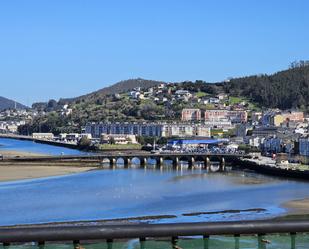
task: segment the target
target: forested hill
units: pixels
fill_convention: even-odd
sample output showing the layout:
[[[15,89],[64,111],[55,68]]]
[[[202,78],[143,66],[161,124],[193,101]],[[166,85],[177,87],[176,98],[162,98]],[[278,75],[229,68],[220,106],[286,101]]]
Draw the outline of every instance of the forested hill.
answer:
[[[279,108],[282,109],[299,108],[309,110],[309,67],[308,63],[295,65],[293,68],[270,75],[263,75],[240,78],[235,78],[224,84],[224,90],[232,96],[243,96],[250,99],[263,107]]]
[[[23,109],[27,108],[27,107],[21,104],[14,101],[0,96],[0,110],[11,109],[15,108],[16,107],[18,109]]]

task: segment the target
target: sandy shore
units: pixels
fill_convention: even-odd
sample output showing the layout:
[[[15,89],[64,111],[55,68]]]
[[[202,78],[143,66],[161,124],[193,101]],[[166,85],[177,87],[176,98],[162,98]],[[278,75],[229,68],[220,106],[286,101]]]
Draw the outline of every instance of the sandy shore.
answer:
[[[0,165],[0,181],[9,181],[38,178],[53,176],[57,176],[70,174],[83,172],[95,169],[98,169],[95,167],[85,167],[70,165],[72,166],[66,166],[42,165],[35,164],[16,165],[11,165]],[[44,156],[44,154],[16,151],[10,151],[0,150],[0,155],[3,155],[5,157],[13,157],[17,156],[21,157],[26,156]]]
[[[288,213],[294,215],[304,215],[309,214],[309,198],[305,198],[305,199],[294,200],[287,202],[282,205],[283,207],[288,209]]]
[[[0,166],[0,181],[9,181],[27,179],[39,178],[44,177],[64,175],[83,172],[91,170],[97,168],[91,167],[85,167],[65,166]]]
[[[0,149],[0,155],[4,156],[5,157],[13,157],[17,156],[21,157],[26,156],[47,156],[44,154],[35,153],[29,152],[19,151],[3,150]]]

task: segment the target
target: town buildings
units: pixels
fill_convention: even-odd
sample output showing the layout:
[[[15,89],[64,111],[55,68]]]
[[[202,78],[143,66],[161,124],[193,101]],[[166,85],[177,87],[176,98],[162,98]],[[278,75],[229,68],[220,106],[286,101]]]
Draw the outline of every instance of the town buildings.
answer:
[[[210,137],[211,135],[211,131],[209,127],[205,125],[199,124],[192,124],[180,123],[176,123],[174,124],[164,124],[162,127],[162,137],[190,137],[194,136],[201,137]]]
[[[210,137],[210,128],[207,126],[202,124],[180,123],[88,123],[85,127],[85,133],[89,133],[95,138],[100,138],[102,134],[134,135],[138,136],[153,137],[178,137],[197,136]]]
[[[182,115],[181,120],[184,121],[197,121],[201,120],[201,110],[199,109],[183,109],[182,111]]]
[[[244,123],[248,121],[248,117],[247,112],[243,110],[239,111],[215,109],[213,110],[206,110],[205,113],[205,121],[210,121],[217,120],[215,121],[222,120],[228,120],[232,122],[233,123]]]
[[[26,122],[22,120],[23,121],[0,121],[0,133],[12,133],[14,134],[18,132],[18,127],[25,124]]]
[[[299,141],[299,153],[302,157],[303,156],[309,157],[309,137],[305,137],[307,138],[300,138]]]
[[[304,113],[299,111],[292,111],[284,112],[277,110],[274,111],[272,110],[268,111],[266,111],[263,115],[261,119],[262,123],[262,125],[267,126],[274,126],[278,127],[284,125],[282,124],[286,124],[286,126],[289,126],[289,123],[295,123],[304,122]]]
[[[46,140],[53,140],[54,138],[54,134],[52,133],[33,133],[32,136],[33,139]]]
[[[91,134],[93,138],[100,138],[102,133],[103,134],[118,134],[143,136],[156,137],[161,137],[162,135],[162,128],[163,128],[161,124],[151,123],[123,123],[117,122],[115,123],[88,123],[85,127],[85,133],[87,133]]]
[[[103,144],[107,143],[112,144],[110,143],[119,144],[138,144],[137,140],[135,135],[115,134],[102,134],[100,140],[101,143]]]
[[[309,137],[307,136],[308,137],[303,137],[299,139],[299,156],[300,156],[299,158],[301,162],[305,164],[309,164]]]

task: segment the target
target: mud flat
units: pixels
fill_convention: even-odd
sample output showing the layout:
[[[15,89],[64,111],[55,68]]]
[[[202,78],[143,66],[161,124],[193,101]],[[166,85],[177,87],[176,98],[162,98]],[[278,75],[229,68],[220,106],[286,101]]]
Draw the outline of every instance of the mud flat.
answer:
[[[305,198],[303,199],[293,200],[285,203],[284,202],[282,206],[288,210],[288,215],[309,215],[309,198]]]
[[[29,179],[40,178],[44,177],[57,176],[83,172],[95,169],[98,169],[95,167],[86,167],[64,166],[2,166],[1,164],[0,169],[0,180],[1,182],[8,181],[20,180]]]

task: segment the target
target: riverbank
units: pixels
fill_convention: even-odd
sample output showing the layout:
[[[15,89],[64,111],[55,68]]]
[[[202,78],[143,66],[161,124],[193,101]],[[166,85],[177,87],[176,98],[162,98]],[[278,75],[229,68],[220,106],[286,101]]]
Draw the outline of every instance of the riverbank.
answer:
[[[309,198],[303,198],[305,199],[301,199],[289,201],[283,204],[282,206],[287,209],[288,213],[288,215],[309,215]]]
[[[279,177],[292,178],[305,180],[309,180],[309,168],[307,165],[293,164],[280,164],[276,163],[276,161],[270,158],[260,156],[256,158],[244,158],[238,159],[238,161],[237,162],[240,168],[252,170],[258,173]]]
[[[47,165],[42,163],[40,164],[29,164],[21,165],[14,164],[8,165],[0,165],[0,182],[9,181],[21,180],[39,178],[45,177],[66,175],[75,173],[79,173],[95,169],[98,167],[92,167],[70,166],[61,166]],[[7,157],[19,157],[40,156],[47,156],[44,154],[27,152],[23,151],[0,150],[0,155]]]
[[[40,153],[36,153],[23,151],[5,150],[1,150],[0,148],[0,155],[4,156],[5,157],[25,157],[42,156],[47,156],[47,154]]]
[[[57,176],[66,175],[75,173],[79,173],[95,169],[98,169],[94,167],[86,167],[64,166],[21,166],[23,167],[17,166],[0,166],[0,182],[20,180],[40,178],[44,177]]]

